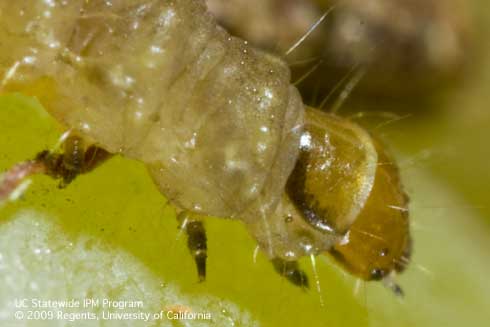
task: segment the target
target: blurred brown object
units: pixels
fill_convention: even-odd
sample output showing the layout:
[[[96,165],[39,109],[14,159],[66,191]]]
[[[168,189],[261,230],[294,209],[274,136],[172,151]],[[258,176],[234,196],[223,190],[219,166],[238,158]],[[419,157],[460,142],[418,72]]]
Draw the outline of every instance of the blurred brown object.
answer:
[[[272,50],[276,50],[280,53],[284,54],[288,47],[304,34],[321,14],[321,10],[312,0],[206,0],[210,11],[217,17],[221,24],[227,28],[234,35],[241,37],[262,48]],[[310,38],[308,46],[302,47],[301,51],[310,50],[312,47]]]
[[[246,39],[258,46],[286,56],[293,72],[293,80],[302,80],[299,86],[307,103],[316,105],[338,85],[338,93],[350,82],[359,77],[359,83],[356,87],[356,95],[365,101],[370,99],[377,102],[384,100],[401,100],[413,103],[461,80],[471,60],[471,32],[468,3],[461,0],[346,0],[342,1],[324,0],[207,0],[211,11],[215,13],[221,23],[233,33]],[[296,49],[285,55],[291,48],[327,11],[327,16],[307,38]]]

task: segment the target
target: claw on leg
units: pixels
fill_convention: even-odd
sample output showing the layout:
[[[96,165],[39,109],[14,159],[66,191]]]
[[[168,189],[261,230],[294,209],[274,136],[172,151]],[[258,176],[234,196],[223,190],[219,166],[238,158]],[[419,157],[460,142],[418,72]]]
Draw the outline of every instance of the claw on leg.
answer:
[[[402,288],[396,283],[394,278],[394,274],[391,274],[382,279],[382,281],[385,286],[386,287],[392,291],[394,295],[400,298],[402,298],[404,297],[404,293]]]
[[[279,258],[275,258],[271,260],[271,261],[276,271],[280,274],[286,278],[292,283],[297,286],[307,289],[309,288],[309,284],[307,275],[299,267],[298,263],[295,261],[287,261]]]
[[[187,245],[190,252],[194,259],[196,264],[199,282],[203,282],[206,277],[207,246],[207,241],[205,229],[203,224],[200,220],[191,218],[188,214],[182,213],[184,214],[180,214],[178,218],[181,224],[181,228],[183,228],[187,235]]]
[[[8,199],[21,184],[29,177],[36,174],[45,174],[56,179],[61,179],[60,187],[65,187],[78,175],[92,170],[100,164],[112,156],[112,155],[103,149],[93,145],[85,149],[82,138],[75,136],[70,136],[63,142],[63,153],[53,153],[49,151],[42,151],[34,159],[17,164],[3,174],[0,180],[0,203]]]

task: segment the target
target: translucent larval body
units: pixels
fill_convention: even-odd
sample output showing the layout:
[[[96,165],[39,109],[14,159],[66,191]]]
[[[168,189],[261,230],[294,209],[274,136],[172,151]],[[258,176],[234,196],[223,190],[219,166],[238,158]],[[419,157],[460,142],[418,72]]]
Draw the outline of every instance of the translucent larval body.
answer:
[[[224,217],[235,217],[247,211],[250,216],[259,211],[269,213],[274,206],[296,159],[302,123],[303,107],[296,89],[289,85],[289,70],[282,60],[250,47],[242,40],[232,37],[214,22],[201,1],[189,0],[167,1],[72,1],[1,1],[0,17],[4,31],[1,53],[2,71],[15,68],[11,84],[34,83],[55,84],[55,94],[42,102],[58,120],[109,151],[145,162],[162,192],[178,207],[196,212]]]
[[[303,256],[330,252],[353,273],[365,279],[378,279],[395,270],[401,270],[400,257],[408,260],[410,242],[406,212],[387,207],[406,209],[407,201],[394,164],[368,133],[352,122],[311,108],[305,109],[296,88],[290,84],[290,71],[282,59],[250,46],[244,41],[229,35],[207,12],[203,0],[78,0],[0,1],[0,93],[18,90],[36,96],[51,114],[67,128],[87,142],[113,154],[119,154],[145,163],[159,189],[178,209],[193,216],[210,215],[242,220],[261,248],[273,260],[294,261]],[[10,172],[11,181],[24,166],[20,165]],[[201,247],[206,241],[202,234],[194,244]],[[79,152],[81,140],[71,147],[71,152]],[[8,182],[3,184],[4,193],[10,190]]]

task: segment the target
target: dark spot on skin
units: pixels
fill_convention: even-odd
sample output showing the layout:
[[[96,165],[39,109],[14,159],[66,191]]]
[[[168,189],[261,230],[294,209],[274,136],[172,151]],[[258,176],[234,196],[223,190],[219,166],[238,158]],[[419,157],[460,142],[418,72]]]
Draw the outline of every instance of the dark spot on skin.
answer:
[[[149,116],[149,120],[153,122],[155,122],[155,123],[160,121],[160,114],[157,112],[150,114]]]
[[[371,279],[374,280],[380,280],[384,277],[386,276],[386,271],[385,271],[381,269],[376,268],[372,270],[371,271]]]

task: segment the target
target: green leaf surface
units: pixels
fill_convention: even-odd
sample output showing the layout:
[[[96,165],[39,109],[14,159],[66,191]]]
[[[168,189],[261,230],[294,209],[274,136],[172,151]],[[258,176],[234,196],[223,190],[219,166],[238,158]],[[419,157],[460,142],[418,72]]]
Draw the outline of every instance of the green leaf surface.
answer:
[[[414,165],[401,170],[411,200],[411,216],[414,244],[414,263],[398,278],[407,295],[399,300],[379,283],[360,283],[345,273],[328,258],[318,258],[317,267],[324,306],[314,284],[308,293],[294,287],[278,276],[264,256],[259,254],[254,262],[255,244],[240,222],[209,218],[207,222],[209,257],[208,278],[205,283],[198,283],[193,261],[187,251],[184,236],[179,235],[173,209],[156,189],[142,164],[116,156],[92,173],[79,177],[67,189],[57,189],[57,183],[44,176],[36,176],[21,198],[0,208],[0,318],[4,326],[64,326],[66,321],[40,321],[14,320],[14,300],[19,298],[64,299],[93,297],[145,301],[144,312],[154,312],[178,305],[190,307],[194,312],[206,311],[211,313],[212,321],[201,320],[174,322],[167,319],[147,323],[143,321],[78,321],[76,325],[97,326],[254,326],[464,326],[485,326],[490,305],[490,285],[487,280],[490,270],[487,251],[490,247],[490,231],[477,211],[430,172]],[[62,132],[58,124],[49,117],[35,100],[18,95],[0,96],[0,172],[16,163],[33,157],[37,152],[54,146]],[[301,264],[312,279],[314,275],[309,260],[303,260]]]

